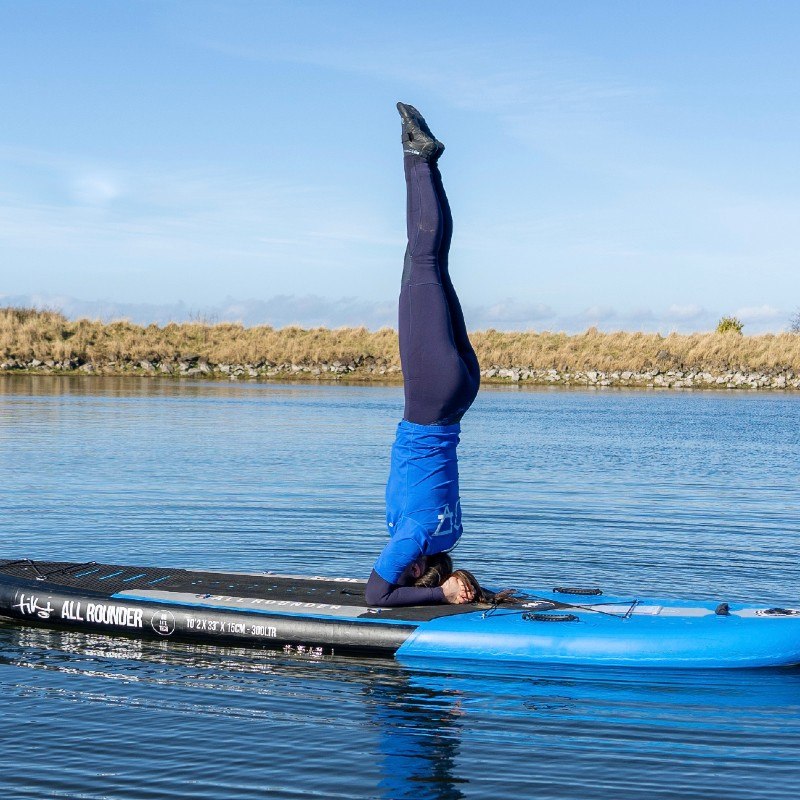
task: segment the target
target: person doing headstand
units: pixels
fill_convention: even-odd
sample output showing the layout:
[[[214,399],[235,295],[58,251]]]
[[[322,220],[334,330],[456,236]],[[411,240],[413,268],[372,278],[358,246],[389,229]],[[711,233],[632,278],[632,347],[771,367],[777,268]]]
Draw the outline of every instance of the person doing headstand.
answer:
[[[481,369],[467,334],[461,307],[449,274],[448,257],[452,234],[452,218],[437,162],[445,146],[434,137],[421,114],[411,105],[397,103],[402,120],[403,159],[407,192],[407,244],[399,302],[399,340],[405,399],[404,417],[397,427],[386,494],[386,518],[390,539],[377,559],[366,587],[365,600],[371,606],[388,606],[470,602],[475,599],[476,587],[452,573],[452,565],[446,553],[456,545],[462,532],[457,456],[461,420],[478,393]]]

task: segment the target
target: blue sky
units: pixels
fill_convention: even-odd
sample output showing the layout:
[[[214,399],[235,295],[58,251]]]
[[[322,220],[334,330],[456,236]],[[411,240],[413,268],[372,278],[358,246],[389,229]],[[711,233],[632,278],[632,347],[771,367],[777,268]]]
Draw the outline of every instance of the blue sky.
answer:
[[[63,306],[69,313],[124,315],[143,321],[196,314],[278,324],[392,324],[404,243],[404,196],[396,99],[417,104],[448,148],[441,165],[456,219],[451,269],[472,327],[563,329],[707,330],[721,314],[737,313],[746,323],[745,332],[779,331],[800,304],[800,54],[800,2],[605,2],[402,2],[50,2],[1,0],[0,7],[0,301]]]

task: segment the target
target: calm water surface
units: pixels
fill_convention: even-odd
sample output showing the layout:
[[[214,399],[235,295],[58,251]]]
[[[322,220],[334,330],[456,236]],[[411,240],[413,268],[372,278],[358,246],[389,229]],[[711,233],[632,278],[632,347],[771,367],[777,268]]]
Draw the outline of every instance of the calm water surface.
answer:
[[[466,663],[404,666],[393,661],[308,657],[162,642],[141,642],[0,625],[0,798],[21,798],[416,798],[563,798],[571,800],[655,798],[745,800],[795,797],[800,789],[800,670],[634,672],[630,669],[496,668]],[[0,377],[0,556],[155,563],[173,566],[275,570],[339,576],[366,575],[384,540],[382,496],[394,426],[403,407],[399,388],[198,383],[133,379]],[[523,390],[483,391],[465,422],[460,453],[466,533],[456,558],[490,585],[598,584],[613,592],[797,603],[800,592],[800,396],[788,394]]]

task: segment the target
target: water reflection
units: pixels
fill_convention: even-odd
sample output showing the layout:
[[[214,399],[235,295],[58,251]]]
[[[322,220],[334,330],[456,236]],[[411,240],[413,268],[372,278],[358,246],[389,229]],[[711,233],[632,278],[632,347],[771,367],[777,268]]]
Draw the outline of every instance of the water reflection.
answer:
[[[298,399],[327,392],[341,393],[343,386],[350,393],[374,393],[383,391],[402,396],[402,390],[394,384],[366,384],[358,382],[306,380],[286,383],[249,380],[242,381],[186,379],[140,376],[108,376],[0,374],[0,396],[31,397],[57,397],[62,396],[97,397],[138,397],[161,398],[194,397],[244,397],[265,392],[274,397]]]
[[[404,800],[409,797],[418,800],[459,800],[465,796],[460,787],[469,780],[458,776],[457,758],[465,715],[462,693],[425,685],[403,670],[397,670],[390,676],[369,676],[363,685],[369,711],[378,733],[378,747],[382,776],[379,783],[380,796],[388,800]]]
[[[795,758],[800,742],[800,670],[651,670],[643,673],[621,668],[519,667],[425,661],[405,666],[393,661],[285,655],[278,652],[154,642],[0,625],[0,664],[16,670],[7,674],[4,720],[12,731],[30,715],[48,709],[59,715],[58,725],[40,727],[41,746],[57,746],[82,781],[90,780],[104,746],[118,771],[133,776],[141,767],[136,753],[124,748],[134,724],[164,737],[162,758],[177,773],[163,780],[179,791],[181,758],[203,759],[206,747],[224,750],[223,771],[195,779],[193,797],[214,797],[222,780],[229,800],[254,796],[289,797],[299,790],[327,797],[380,797],[386,800],[454,800],[470,796],[576,798],[724,797],[728,800],[782,800],[800,789]],[[82,737],[102,724],[103,737],[91,761],[81,754]]]

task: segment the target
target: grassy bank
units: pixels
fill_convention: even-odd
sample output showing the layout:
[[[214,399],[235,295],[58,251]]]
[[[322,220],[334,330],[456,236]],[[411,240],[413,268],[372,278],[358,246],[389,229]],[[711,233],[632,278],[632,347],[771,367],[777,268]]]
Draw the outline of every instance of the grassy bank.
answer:
[[[187,375],[268,376],[342,377],[382,380],[399,379],[399,357],[396,333],[388,328],[373,333],[364,328],[317,329],[252,327],[231,323],[208,325],[192,323],[141,326],[122,321],[107,324],[88,320],[71,321],[54,312],[7,308],[0,310],[0,371],[74,371],[114,374],[135,372]],[[487,380],[557,383],[589,383],[635,385],[753,385],[791,388],[800,376],[800,334],[745,336],[734,333],[675,334],[605,333],[592,329],[582,334],[477,332],[470,334]]]

